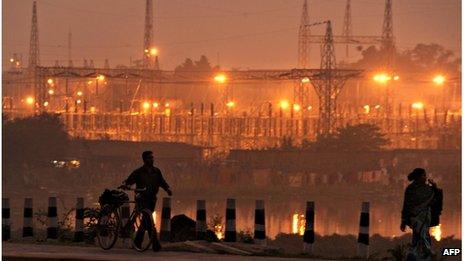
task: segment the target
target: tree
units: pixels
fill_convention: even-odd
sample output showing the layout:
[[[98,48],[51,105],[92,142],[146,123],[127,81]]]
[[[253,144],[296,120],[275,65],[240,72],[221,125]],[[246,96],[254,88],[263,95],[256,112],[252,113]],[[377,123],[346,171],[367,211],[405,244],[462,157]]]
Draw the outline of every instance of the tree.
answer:
[[[186,58],[186,60],[180,65],[175,68],[175,72],[185,72],[194,71],[195,67],[194,63],[193,63],[192,59],[188,58]]]
[[[346,151],[374,151],[379,150],[390,142],[384,137],[385,135],[380,132],[380,128],[378,126],[370,124],[359,124],[357,125],[349,125],[343,128],[338,129],[337,138],[337,146],[339,150]]]
[[[49,161],[63,156],[68,146],[69,137],[65,130],[64,126],[60,121],[58,116],[53,114],[44,113],[30,117],[4,121],[3,124],[3,134],[2,138],[3,144],[3,162],[6,168],[15,169],[27,162],[29,166],[46,164]]]
[[[349,152],[372,151],[377,151],[389,143],[389,142],[380,131],[380,128],[375,125],[369,124],[360,124],[356,125],[349,125],[343,128],[339,128],[335,134],[318,137],[316,141],[309,146],[309,149],[315,151],[328,151]]]
[[[415,46],[414,49],[405,52],[405,53],[415,65],[426,71],[443,70],[443,69],[455,71],[456,69],[456,61],[460,61],[460,59],[453,59],[454,53],[450,50],[445,49],[444,47],[434,43],[426,44],[420,43]]]
[[[385,58],[387,55],[385,50],[374,46],[370,46],[361,52],[362,58],[355,63],[347,64],[342,64],[346,68],[354,68],[358,69],[373,68],[379,68],[377,69],[385,68],[386,64]],[[394,65],[396,70],[401,71],[413,71],[419,69],[415,67],[417,67],[406,53],[400,52],[396,49],[394,50],[393,57]]]
[[[451,73],[458,73],[460,69],[461,59],[455,57],[453,52],[440,45],[432,43],[429,44],[419,43],[412,49],[401,51],[395,49],[393,56],[394,66],[395,70],[403,72],[411,71],[416,72],[424,72],[429,73],[437,70],[444,71]],[[385,50],[370,45],[369,47],[361,51],[362,58],[354,63],[343,63],[339,64],[344,68],[354,68],[359,69],[372,68],[376,68],[380,69],[386,66],[384,58],[386,55]]]
[[[318,136],[315,142],[307,144],[306,143],[306,147],[310,150],[315,151],[321,151],[328,152],[337,151],[338,146],[337,145],[338,140],[337,139],[336,135],[327,135],[323,136]]]
[[[212,68],[209,62],[207,57],[205,55],[201,55],[200,60],[196,61],[195,62],[196,70],[202,72],[208,72],[212,70]]]
[[[213,68],[210,63],[208,59],[205,55],[201,55],[199,60],[195,61],[194,61],[190,58],[186,58],[186,60],[180,65],[175,68],[175,72],[209,72],[213,71],[213,70],[218,67]]]

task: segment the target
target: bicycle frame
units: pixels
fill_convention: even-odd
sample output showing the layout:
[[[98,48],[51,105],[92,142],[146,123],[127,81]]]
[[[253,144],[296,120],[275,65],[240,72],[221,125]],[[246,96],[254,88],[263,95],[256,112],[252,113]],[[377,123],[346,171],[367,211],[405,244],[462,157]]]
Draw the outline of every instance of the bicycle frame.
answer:
[[[131,212],[129,217],[126,223],[124,224],[123,225],[121,216],[122,212],[122,207],[118,207],[117,210],[119,216],[120,224],[120,231],[125,233],[130,231],[130,227],[133,226],[136,221],[135,218],[137,210],[138,210],[136,205],[135,207]],[[129,201],[125,203],[133,204],[136,204],[136,201]]]

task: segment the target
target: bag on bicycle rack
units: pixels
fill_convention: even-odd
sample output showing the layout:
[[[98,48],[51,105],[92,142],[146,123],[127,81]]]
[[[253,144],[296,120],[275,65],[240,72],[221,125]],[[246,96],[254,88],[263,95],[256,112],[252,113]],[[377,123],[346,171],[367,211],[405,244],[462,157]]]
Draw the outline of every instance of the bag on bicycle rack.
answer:
[[[120,207],[123,203],[129,201],[129,199],[128,194],[122,191],[105,189],[105,191],[103,192],[99,198],[99,203],[101,207],[108,204],[116,207]]]

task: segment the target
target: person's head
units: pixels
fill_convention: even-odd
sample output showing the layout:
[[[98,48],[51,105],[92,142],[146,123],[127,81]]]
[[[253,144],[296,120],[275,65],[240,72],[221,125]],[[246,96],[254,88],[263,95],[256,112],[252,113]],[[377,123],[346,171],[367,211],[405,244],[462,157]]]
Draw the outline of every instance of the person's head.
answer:
[[[154,159],[153,152],[151,151],[144,151],[142,154],[142,158],[145,165],[153,165],[154,163]]]
[[[411,181],[415,181],[421,183],[426,183],[427,180],[426,173],[425,169],[421,168],[415,168],[408,176],[408,180]]]

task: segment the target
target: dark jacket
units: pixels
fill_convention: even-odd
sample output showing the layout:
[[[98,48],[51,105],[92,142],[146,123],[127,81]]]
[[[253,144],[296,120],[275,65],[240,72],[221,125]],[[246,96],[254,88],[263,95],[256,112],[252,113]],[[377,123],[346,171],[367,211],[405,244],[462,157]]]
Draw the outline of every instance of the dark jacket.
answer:
[[[151,166],[145,166],[145,165],[135,170],[134,170],[124,182],[128,186],[135,184],[137,189],[142,189],[146,188],[145,192],[140,193],[140,196],[145,200],[155,200],[160,187],[164,189],[165,191],[169,190],[169,186],[163,177],[161,171],[157,167]]]
[[[436,187],[425,184],[421,184],[416,182],[412,182],[405,190],[404,201],[401,215],[402,223],[411,226],[411,217],[415,217],[421,209],[430,208],[432,216],[432,221],[430,226],[436,226],[439,221],[439,216],[441,213],[442,208],[443,196],[442,190]]]
[[[422,184],[415,181],[410,184],[406,188],[404,196],[404,200],[401,218],[403,223],[410,226],[411,225],[410,218],[416,216],[420,210],[429,206],[429,202],[432,196],[433,196],[433,192],[432,187],[426,184]]]
[[[440,224],[440,217],[443,207],[443,190],[438,188],[434,188],[434,199],[431,205],[431,222],[430,227],[437,226]]]

